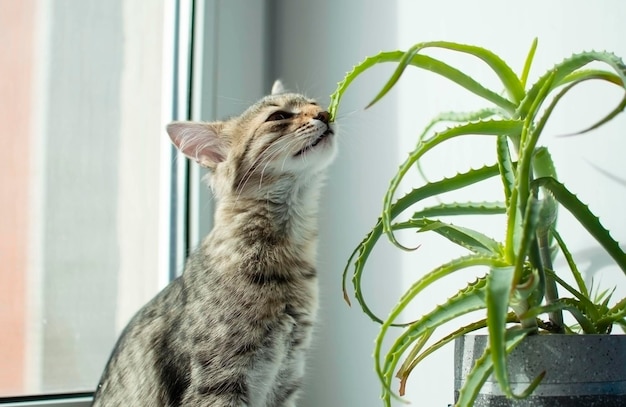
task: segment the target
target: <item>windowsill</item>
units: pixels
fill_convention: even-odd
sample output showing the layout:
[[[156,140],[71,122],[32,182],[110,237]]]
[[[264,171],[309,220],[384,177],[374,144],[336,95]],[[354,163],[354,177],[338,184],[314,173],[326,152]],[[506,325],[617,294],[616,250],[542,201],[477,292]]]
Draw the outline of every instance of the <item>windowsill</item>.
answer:
[[[57,407],[89,407],[92,401],[92,393],[78,393],[76,394],[54,395],[47,395],[23,397],[0,398],[0,406],[5,407],[31,407],[44,406],[48,407],[52,406]]]

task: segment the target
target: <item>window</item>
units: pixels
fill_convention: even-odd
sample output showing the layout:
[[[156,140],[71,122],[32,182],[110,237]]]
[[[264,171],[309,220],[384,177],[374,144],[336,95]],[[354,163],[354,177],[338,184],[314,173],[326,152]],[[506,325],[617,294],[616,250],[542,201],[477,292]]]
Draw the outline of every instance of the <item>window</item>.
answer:
[[[0,37],[4,50],[0,54],[0,118],[4,128],[0,135],[0,339],[0,403],[45,395],[92,393],[118,335],[135,311],[165,285],[183,262],[184,246],[179,235],[184,232],[180,214],[184,201],[184,161],[173,160],[173,152],[163,126],[174,117],[186,118],[186,97],[174,105],[174,99],[188,91],[187,47],[177,48],[177,38],[187,45],[189,28],[190,1],[0,0]],[[180,65],[172,66],[176,51]],[[171,251],[173,242],[182,242]]]
[[[86,407],[118,335],[134,312],[181,270],[187,253],[210,228],[212,208],[210,194],[200,181],[203,173],[176,154],[163,130],[166,122],[190,118],[209,120],[240,112],[249,102],[262,96],[271,84],[267,76],[266,37],[266,2],[203,0],[113,1],[85,0],[0,0],[0,46],[9,48],[0,53],[0,119],[6,124],[0,136],[0,371],[0,406],[48,405]],[[244,20],[246,29],[242,37],[233,29]]]

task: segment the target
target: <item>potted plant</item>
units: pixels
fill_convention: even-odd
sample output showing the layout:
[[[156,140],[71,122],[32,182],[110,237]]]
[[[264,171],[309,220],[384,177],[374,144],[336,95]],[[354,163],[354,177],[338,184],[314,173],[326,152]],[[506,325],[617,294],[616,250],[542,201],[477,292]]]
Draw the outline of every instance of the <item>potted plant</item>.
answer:
[[[408,66],[418,67],[443,76],[482,98],[488,104],[471,113],[448,113],[438,116],[419,136],[415,148],[394,176],[384,197],[382,214],[373,228],[351,255],[344,273],[344,296],[349,303],[347,275],[353,268],[354,295],[365,314],[381,325],[374,349],[375,370],[381,380],[383,403],[389,407],[391,398],[402,396],[407,379],[418,362],[448,343],[456,340],[457,365],[458,382],[462,383],[455,395],[457,406],[506,405],[508,399],[524,399],[561,371],[583,372],[591,368],[565,358],[543,353],[540,343],[546,338],[569,339],[597,337],[573,333],[597,334],[600,339],[618,338],[622,356],[626,346],[623,335],[608,335],[615,324],[626,328],[626,298],[617,301],[607,292],[598,296],[587,285],[557,226],[557,210],[568,210],[626,274],[626,254],[590,209],[559,180],[549,152],[538,141],[555,107],[571,89],[588,80],[601,80],[625,89],[626,67],[620,58],[608,52],[584,52],[574,55],[555,65],[530,86],[526,83],[537,44],[535,39],[519,76],[498,56],[485,48],[442,41],[420,43],[405,51],[382,52],[367,58],[348,72],[331,97],[330,114],[335,117],[343,94],[360,74],[380,63],[398,63],[395,71],[368,107],[380,100],[397,82]],[[361,289],[364,267],[373,248],[383,234],[400,249],[409,250],[397,240],[396,231],[409,229],[422,233],[435,233],[466,250],[468,254],[447,261],[435,268],[421,273],[394,306],[387,318],[378,317],[369,307]],[[493,137],[495,157],[483,167],[438,180],[428,180],[396,200],[396,191],[407,173],[437,146],[447,145],[453,138]],[[484,267],[485,275],[462,286],[451,298],[442,298],[438,306],[410,323],[398,324],[398,317],[428,287],[445,277],[475,266]],[[471,55],[485,63],[501,80],[504,93],[490,89],[459,69],[422,52],[430,48]],[[448,202],[445,195],[494,178],[499,179],[502,192],[499,202],[482,202],[480,198],[466,202]],[[454,224],[449,220],[457,215],[490,216],[499,213],[503,221],[504,236],[498,240],[478,230]],[[470,333],[481,329],[488,332],[482,345],[472,342],[474,352],[481,350],[471,361],[463,361],[463,344]],[[443,334],[439,332],[449,322],[477,311],[484,312],[479,319]],[[621,102],[602,119],[579,133],[587,133],[612,119],[626,107],[626,92]],[[615,345],[610,343],[610,366],[599,366],[599,370],[624,372],[623,360],[615,362]],[[481,389],[487,380],[497,380],[495,401],[485,401]],[[383,356],[383,342],[394,325],[404,328]],[[617,405],[625,405],[626,395],[600,397],[600,405],[610,399]],[[568,266],[561,271],[553,268],[554,256],[563,256]],[[537,366],[518,366],[535,353],[541,362]],[[524,388],[512,382],[521,372],[530,378]],[[422,201],[436,196],[440,203],[424,208]],[[584,342],[585,354],[601,355],[603,351],[586,349],[590,342]],[[401,380],[398,396],[392,386],[395,375]],[[440,122],[452,125],[439,131],[431,131]],[[583,404],[544,404],[549,405],[592,405],[582,393]],[[573,323],[564,322],[563,312],[571,314]],[[523,356],[515,356],[526,344],[530,347]],[[407,219],[397,220],[400,214],[412,213]],[[566,273],[572,276],[575,283],[567,283]],[[550,397],[542,392],[531,397]]]

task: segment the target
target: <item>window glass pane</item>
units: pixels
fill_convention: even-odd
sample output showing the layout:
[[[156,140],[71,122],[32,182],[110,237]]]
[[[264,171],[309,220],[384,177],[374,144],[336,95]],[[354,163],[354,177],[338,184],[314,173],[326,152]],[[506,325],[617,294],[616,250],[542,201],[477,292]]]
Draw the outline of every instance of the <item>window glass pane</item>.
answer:
[[[165,0],[0,0],[0,121],[3,125],[0,145],[0,397],[38,394],[93,391],[118,334],[136,310],[159,290],[167,274],[159,258],[167,225],[167,168],[166,149],[170,147],[162,127],[165,121],[163,66]]]

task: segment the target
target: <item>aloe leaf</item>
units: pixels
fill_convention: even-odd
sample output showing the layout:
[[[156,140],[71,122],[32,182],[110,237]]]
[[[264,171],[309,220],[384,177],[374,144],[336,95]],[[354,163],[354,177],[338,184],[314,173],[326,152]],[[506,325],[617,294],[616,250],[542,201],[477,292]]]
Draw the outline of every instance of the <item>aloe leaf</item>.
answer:
[[[383,231],[388,234],[390,241],[400,248],[407,249],[397,241],[391,229],[391,207],[395,193],[401,181],[412,166],[416,161],[431,149],[445,141],[457,137],[471,134],[480,135],[496,135],[519,133],[523,124],[517,120],[498,120],[496,121],[474,122],[450,128],[434,135],[430,138],[419,143],[418,147],[413,151],[405,162],[400,167],[396,174],[392,179],[384,198],[384,207],[382,217]]]
[[[367,70],[378,64],[393,62],[399,62],[399,66],[378,96],[366,107],[369,107],[386,94],[397,81],[408,64],[432,71],[453,81],[499,106],[511,112],[515,110],[515,105],[495,92],[484,87],[467,75],[443,62],[433,58],[423,55],[413,55],[409,58],[410,51],[406,52],[400,51],[391,51],[389,52],[382,52],[376,55],[368,57],[360,63],[353,67],[338,84],[336,90],[331,94],[329,106],[328,110],[330,115],[331,121],[335,121],[340,102],[345,92],[352,82],[360,75]]]
[[[596,129],[605,124],[611,120],[616,116],[622,112],[623,112],[626,106],[626,93],[619,104],[608,114],[600,120],[592,125],[582,130],[570,135],[580,135],[591,131]]]
[[[438,216],[476,215],[505,214],[506,212],[506,207],[504,203],[500,202],[456,202],[452,203],[443,203],[422,209],[414,213],[412,217],[413,219],[426,218]]]
[[[606,76],[596,75],[594,71],[587,71],[587,75],[576,75],[576,80],[568,80],[568,85],[563,88],[555,97],[539,122],[535,131],[538,138],[554,108],[559,101],[563,96],[577,85],[587,80],[600,79],[604,79]],[[626,93],[619,104],[605,116],[597,122],[586,128],[573,134],[567,136],[583,134],[598,128],[612,119],[624,110],[626,106]],[[612,75],[617,81],[620,78]]]
[[[609,313],[622,312],[626,309],[626,298],[624,298],[621,300],[616,304],[609,310]]]
[[[554,76],[550,74],[544,82],[539,94],[530,109],[531,113],[524,120],[521,135],[518,141],[519,159],[515,173],[516,174],[514,187],[511,192],[508,207],[505,246],[507,258],[510,262],[514,262],[521,241],[522,223],[520,217],[525,211],[525,207],[529,199],[529,184],[531,177],[531,162],[537,137],[531,137],[531,142],[528,142],[529,132],[533,127],[533,121],[532,119],[539,108],[548,92]]]
[[[560,93],[551,103],[536,126],[533,120],[535,116],[549,92],[553,77],[551,75],[545,82],[536,99],[532,105],[529,113],[524,122],[519,148],[519,162],[516,171],[517,181],[514,189],[518,191],[519,201],[522,205],[520,209],[524,212],[524,206],[528,199],[529,189],[529,184],[532,177],[531,165],[537,143],[546,122],[561,96],[565,94],[565,91]],[[517,203],[514,199],[512,205]]]
[[[608,305],[614,293],[615,293],[616,288],[615,286],[612,290],[606,289],[602,294],[596,301],[597,302],[602,301],[602,305],[603,309],[607,309],[608,311]]]
[[[551,230],[551,234],[555,239],[560,249],[563,254],[575,280],[581,293],[585,298],[589,298],[589,292],[583,278],[571,253],[567,247],[564,241],[556,229],[552,228]]]
[[[508,378],[506,366],[506,319],[508,312],[510,297],[515,274],[515,267],[509,266],[506,267],[492,268],[487,276],[486,298],[487,308],[487,315],[489,338],[489,345],[494,368],[494,376],[500,385],[503,392],[509,397],[513,397],[513,395]]]
[[[388,81],[367,107],[371,106],[383,97],[396,83],[408,65],[413,65],[436,73],[445,77],[502,108],[510,112],[514,111],[517,103],[524,95],[523,87],[515,74],[508,65],[495,54],[483,48],[472,46],[441,41],[416,44],[407,51],[398,62],[398,66]],[[472,78],[460,71],[436,59],[417,54],[423,49],[428,47],[444,48],[472,55],[481,59],[489,65],[499,77],[514,102],[509,101],[498,94],[486,88]]]
[[[430,346],[425,350],[423,352],[419,353],[423,347],[412,349],[411,354],[407,356],[405,361],[400,368],[396,376],[401,379],[401,386],[405,383],[413,369],[423,360],[428,356],[447,344],[460,337],[480,329],[487,328],[487,318],[466,325],[454,331]],[[508,314],[507,322],[519,322],[517,316],[512,312]]]
[[[538,187],[544,187],[551,191],[554,196],[579,222],[600,244],[615,261],[626,275],[626,255],[617,242],[611,236],[608,230],[603,227],[598,217],[593,212],[562,184],[550,177],[544,177],[533,181],[533,186]]]
[[[557,311],[568,311],[577,321],[585,334],[590,334],[605,333],[603,332],[599,332],[593,320],[589,318],[586,313],[585,307],[580,304],[580,302],[571,298],[561,298],[552,303],[536,307],[530,309],[522,316],[524,319],[529,318],[534,318],[540,315]]]
[[[541,209],[538,228],[538,233],[540,244],[545,246],[539,248],[545,255],[543,259],[545,267],[551,267],[552,261],[552,257],[550,254],[553,236],[548,233],[551,228],[556,224],[558,213],[558,203],[549,191],[544,190],[541,199]],[[543,147],[538,147],[535,152],[532,158],[532,163],[535,177],[549,177],[557,179],[557,175],[553,160],[547,148]]]
[[[432,311],[424,315],[418,320],[410,325],[396,340],[386,355],[383,374],[379,376],[383,385],[383,399],[389,400],[391,396],[397,396],[391,391],[391,386],[394,375],[393,374],[398,364],[401,357],[411,345],[417,342],[417,351],[419,351],[420,344],[426,335],[430,336],[433,330],[445,323],[473,311],[479,310],[485,308],[484,293],[486,282],[484,277],[468,285],[448,300],[443,304],[439,305]],[[378,347],[375,350],[375,357],[380,356]]]
[[[541,203],[535,196],[531,195],[526,206],[526,212],[523,218],[522,231],[520,245],[516,254],[515,271],[515,281],[517,285],[519,283],[522,275],[523,267],[532,243],[535,241],[536,237],[535,231],[539,220],[541,209]]]
[[[529,192],[529,185],[533,176],[531,164],[533,160],[537,161],[535,148],[540,135],[547,120],[558,101],[567,91],[567,89],[563,91],[554,99],[546,110],[538,125],[533,130],[533,119],[537,111],[546,97],[553,80],[554,76],[550,75],[546,80],[530,110],[529,114],[524,121],[524,130],[521,137],[519,149],[520,158],[516,172],[516,183],[511,195],[510,210],[509,227],[513,227],[512,233],[519,233],[517,217],[517,215],[526,211],[526,204],[533,201]],[[519,210],[514,210],[513,207],[519,207]],[[520,270],[518,266],[517,277]]]
[[[435,329],[428,329],[420,336],[416,339],[415,343],[408,356],[407,355],[407,360],[414,359],[423,348],[426,344],[432,335]],[[413,368],[403,371],[404,364],[399,370],[396,376],[400,381],[399,391],[398,392],[400,396],[404,396],[406,388],[406,380]]]
[[[550,153],[547,148],[542,146],[535,149],[532,159],[533,166],[534,172],[537,177],[551,177],[555,179],[558,179],[555,166]]]
[[[380,356],[383,342],[389,328],[406,308],[411,302],[413,298],[426,288],[442,278],[455,272],[476,266],[500,267],[506,265],[500,258],[481,255],[471,255],[459,258],[448,262],[434,269],[417,280],[412,285],[397,302],[382,325],[375,341],[375,348],[374,352],[375,366],[376,371],[384,386],[384,398],[388,398],[390,394],[389,384],[393,375],[393,371],[397,363],[397,359],[388,357],[385,364],[386,368],[383,369]],[[399,337],[392,349],[396,349],[406,336],[406,332]],[[470,296],[465,301],[478,301],[481,299]],[[422,318],[414,324],[418,324],[424,319]],[[430,328],[433,326],[428,325],[423,328]],[[389,355],[392,355],[391,350]]]
[[[619,76],[610,72],[598,70],[582,70],[574,72],[567,76],[561,81],[561,85],[572,83],[574,85],[578,84],[584,81],[591,80],[603,80],[626,89],[626,85],[622,82],[622,78]],[[595,123],[582,130],[569,134],[563,135],[566,136],[581,135],[596,129],[600,127],[614,118],[626,108],[626,93],[619,104],[605,116]]]
[[[626,83],[626,66],[621,59],[612,53],[591,51],[575,54],[566,59],[549,70],[535,82],[526,94],[517,111],[520,117],[526,117],[532,103],[541,89],[544,85],[548,77],[554,75],[554,81],[553,88],[557,87],[563,84],[568,80],[568,76],[579,69],[592,62],[602,62],[610,66],[620,78],[622,83]]]
[[[522,88],[525,88],[527,80],[537,47],[538,39],[534,38],[525,61],[521,76],[520,75],[520,80]]]
[[[510,202],[511,192],[514,187],[515,179],[514,170],[507,137],[503,135],[497,137],[497,153],[499,169],[503,186],[506,205],[508,207]]]
[[[417,142],[418,143],[425,139],[432,129],[437,125],[441,123],[463,123],[471,121],[480,121],[496,117],[497,116],[503,116],[503,110],[495,108],[484,108],[476,111],[464,112],[457,112],[453,111],[440,113],[433,119],[429,122],[420,135],[418,135]],[[421,161],[417,161],[417,168],[420,174],[425,181],[429,182],[430,180],[425,173],[421,165]]]
[[[402,51],[392,51],[390,52],[381,52],[376,55],[368,57],[360,63],[354,66],[353,69],[346,74],[343,80],[338,83],[335,91],[331,95],[328,111],[330,115],[330,120],[333,121],[335,120],[340,102],[343,95],[353,80],[368,69],[377,64],[388,62],[396,62],[400,60],[405,53]]]
[[[590,316],[591,319],[595,321],[599,320],[600,314],[596,305],[591,301],[590,301],[588,296],[577,290],[562,279],[552,270],[546,270],[546,273],[553,279],[562,287],[575,297],[579,302],[581,307],[585,314]]]
[[[390,215],[393,219],[417,202],[432,196],[466,187],[493,177],[499,173],[496,165],[475,169],[425,185],[412,191],[396,201],[390,208]],[[374,322],[382,323],[381,319],[371,310],[364,299],[361,287],[361,279],[365,264],[370,254],[383,232],[382,222],[380,218],[375,226],[353,252],[348,260],[343,272],[342,287],[345,300],[350,303],[346,288],[348,271],[354,261],[354,271],[352,279],[356,299],[364,313],[370,317]]]
[[[427,135],[437,124],[444,123],[463,123],[473,121],[481,121],[492,118],[496,116],[502,116],[503,112],[501,109],[493,108],[484,108],[479,110],[466,112],[459,112],[455,111],[443,112],[434,117],[427,125],[418,137],[418,141],[425,139]]]
[[[605,327],[606,330],[610,330],[610,327],[615,324],[621,324],[623,320],[626,315],[626,297],[613,306],[596,324],[601,327]]]
[[[590,51],[576,54],[571,56],[555,66],[553,69],[558,72],[557,77],[560,82],[564,81],[569,74],[592,62],[601,62],[611,67],[620,78],[623,84],[626,84],[626,66],[620,57],[610,52],[602,51]]]
[[[408,221],[420,227],[419,232],[433,231],[446,238],[452,242],[461,246],[475,253],[480,253],[485,255],[498,256],[502,256],[502,250],[500,244],[495,240],[481,233],[471,229],[436,220],[424,219],[418,219]]]
[[[603,80],[614,84],[623,87],[624,85],[620,76],[612,72],[604,70],[598,69],[580,69],[567,75],[559,82],[559,86],[565,85],[572,82],[576,82],[582,79],[594,79]]]
[[[488,50],[480,47],[462,44],[443,42],[438,42],[434,46],[448,49],[472,55],[482,60],[490,66],[500,79],[505,89],[510,96],[514,103],[520,102],[524,96],[524,87],[520,80],[514,72],[499,56]]]
[[[516,105],[507,99],[495,92],[485,87],[468,75],[457,69],[437,59],[424,55],[416,54],[408,51],[399,62],[398,66],[388,81],[370,103],[366,107],[366,109],[371,107],[389,92],[397,82],[408,65],[418,67],[440,75],[454,82],[475,94],[493,103],[497,106],[512,114],[515,111]]]
[[[460,391],[458,400],[455,407],[472,407],[479,391],[493,370],[493,359],[490,347],[488,347],[480,358],[476,362],[472,370],[467,376],[464,384]],[[520,343],[529,332],[528,330],[511,329],[506,331],[504,346],[507,355]],[[542,374],[532,382],[530,387],[534,390],[544,376]]]

